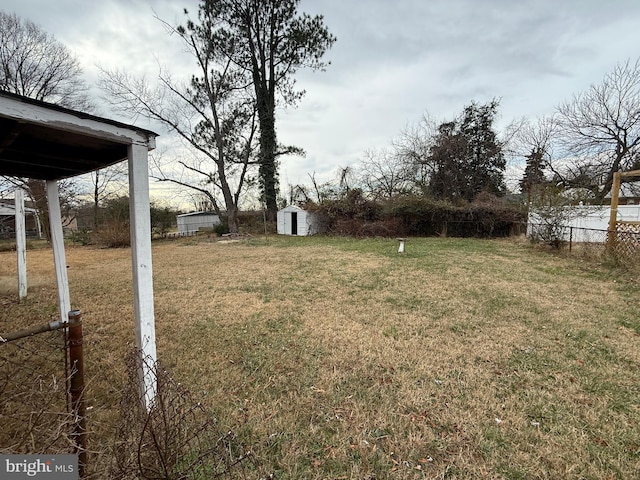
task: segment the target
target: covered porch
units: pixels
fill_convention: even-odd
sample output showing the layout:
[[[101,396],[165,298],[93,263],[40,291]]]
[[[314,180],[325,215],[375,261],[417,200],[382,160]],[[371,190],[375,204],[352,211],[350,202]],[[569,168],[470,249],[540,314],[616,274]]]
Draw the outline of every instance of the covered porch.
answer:
[[[82,305],[73,305],[69,290],[59,197],[58,181],[100,169],[122,161],[128,161],[132,269],[136,344],[144,359],[140,373],[140,393],[148,408],[156,393],[155,376],[150,370],[156,361],[156,351],[149,202],[148,153],[155,148],[156,133],[130,125],[5,92],[0,92],[0,175],[45,180],[50,223],[53,258],[56,275],[60,321],[66,322],[71,309],[82,309]],[[16,232],[18,258],[18,280],[20,296],[27,295],[26,258],[24,231]],[[16,194],[16,210],[20,209],[22,191]]]

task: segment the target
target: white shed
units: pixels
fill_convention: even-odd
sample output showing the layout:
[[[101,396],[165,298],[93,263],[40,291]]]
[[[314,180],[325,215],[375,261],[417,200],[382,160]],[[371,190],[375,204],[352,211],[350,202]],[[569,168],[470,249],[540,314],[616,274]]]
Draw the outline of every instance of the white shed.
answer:
[[[201,212],[196,212],[179,215],[177,217],[177,226],[179,235],[187,235],[196,232],[201,229],[212,229],[215,225],[219,225],[221,222],[219,216],[213,212],[209,212],[199,211]]]
[[[318,216],[297,206],[290,205],[277,212],[277,234],[304,236],[312,235],[320,233],[320,222]]]

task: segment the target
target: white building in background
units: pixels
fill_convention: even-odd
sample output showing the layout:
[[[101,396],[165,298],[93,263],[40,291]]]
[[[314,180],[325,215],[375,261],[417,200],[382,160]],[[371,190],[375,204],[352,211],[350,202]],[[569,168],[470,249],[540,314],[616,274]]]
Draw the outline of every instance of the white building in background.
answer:
[[[290,205],[277,212],[277,234],[288,235],[307,236],[321,233],[321,224],[320,220],[316,214],[307,211],[297,206]]]
[[[607,237],[605,233],[609,228],[610,208],[609,204],[602,206],[570,206],[564,207],[567,211],[563,224],[565,227],[563,234],[563,240],[569,241],[570,234],[573,242],[605,242]],[[640,205],[619,205],[617,212],[617,222],[640,222]],[[533,210],[529,213],[527,233],[529,237],[534,232],[536,227],[544,222]],[[594,234],[595,231],[602,231],[603,234],[599,235]]]
[[[187,235],[202,229],[212,229],[221,223],[221,221],[218,215],[212,212],[194,212],[176,216],[177,219],[178,235]]]
[[[16,209],[13,200],[0,200],[0,238],[6,237],[8,238],[12,238],[15,231],[15,217]],[[37,209],[26,207],[24,208],[27,233],[28,236],[37,236],[38,238],[42,238],[42,228],[39,215]]]

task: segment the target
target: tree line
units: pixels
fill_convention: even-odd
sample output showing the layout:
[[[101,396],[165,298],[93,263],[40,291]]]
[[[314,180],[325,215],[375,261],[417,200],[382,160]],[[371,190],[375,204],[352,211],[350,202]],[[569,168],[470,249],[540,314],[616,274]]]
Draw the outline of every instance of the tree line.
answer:
[[[182,172],[169,172],[161,164],[155,173],[156,180],[175,183],[196,191],[207,197],[216,212],[227,217],[230,230],[237,233],[239,203],[246,185],[258,184],[270,220],[275,220],[279,187],[278,164],[280,156],[303,152],[299,147],[282,145],[277,140],[275,111],[278,106],[296,105],[305,92],[296,88],[294,75],[299,68],[323,69],[326,65],[322,58],[335,41],[320,15],[313,16],[298,12],[299,0],[201,0],[196,18],[192,18],[186,8],[184,24],[174,25],[162,22],[183,43],[194,62],[194,72],[188,82],[173,82],[170,72],[159,71],[153,82],[129,75],[126,71],[103,70],[100,84],[113,108],[134,118],[141,116],[160,122],[184,141],[195,154],[193,158],[177,160]],[[31,22],[0,11],[1,48],[0,53],[0,89],[74,108],[84,107],[85,96],[70,97],[69,92],[82,92],[85,86],[80,77],[81,68],[70,51]],[[29,179],[10,179],[29,190]],[[100,181],[95,178],[96,191]]]
[[[572,198],[595,204],[604,203],[611,189],[614,172],[640,169],[640,62],[629,60],[619,64],[598,83],[562,102],[551,115],[536,119],[522,119],[511,122],[502,132],[495,126],[499,115],[499,100],[494,99],[484,104],[470,102],[456,117],[437,123],[426,114],[417,124],[405,129],[386,147],[366,151],[358,164],[339,169],[334,180],[318,184],[314,174],[309,175],[309,183],[289,186],[287,201],[292,203],[321,202],[344,197],[350,190],[359,189],[370,199],[384,200],[403,195],[418,195],[459,205],[471,203],[480,195],[490,194],[503,199],[508,193],[518,193],[512,184],[510,192],[505,181],[505,172],[508,160],[524,163],[524,171],[518,182],[521,203],[527,204],[544,200],[546,196],[560,192],[571,192]]]
[[[359,164],[341,168],[335,181],[320,183],[311,172],[308,184],[289,186],[286,198],[279,197],[278,167],[281,156],[304,153],[300,147],[278,143],[275,112],[278,107],[295,106],[305,93],[295,86],[295,73],[302,68],[322,70],[329,64],[323,58],[336,40],[320,15],[311,16],[299,10],[299,0],[201,0],[195,17],[185,10],[183,22],[175,25],[159,20],[173,36],[181,42],[193,60],[194,70],[187,81],[174,81],[170,71],[159,70],[154,79],[139,78],[121,70],[103,70],[99,83],[114,110],[162,122],[194,152],[169,162],[156,161],[153,176],[159,181],[181,185],[201,195],[216,213],[227,218],[230,232],[238,232],[238,210],[248,190],[256,186],[271,221],[281,203],[321,202],[342,197],[355,189],[372,201],[407,195],[416,195],[457,205],[469,204],[482,195],[502,199],[509,193],[504,175],[509,160],[517,159],[526,165],[518,186],[526,202],[542,197],[548,189],[578,191],[588,202],[602,203],[610,191],[614,171],[640,169],[640,63],[629,60],[619,64],[600,81],[562,103],[547,117],[514,121],[501,133],[496,127],[500,107],[498,98],[485,103],[471,102],[456,116],[437,123],[426,114],[419,123],[402,131],[387,147],[365,151]],[[0,12],[0,89],[78,109],[92,108],[78,61],[69,50],[31,22]],[[97,171],[92,178],[92,195],[96,211],[115,173]],[[11,179],[36,193],[40,188],[29,179]]]

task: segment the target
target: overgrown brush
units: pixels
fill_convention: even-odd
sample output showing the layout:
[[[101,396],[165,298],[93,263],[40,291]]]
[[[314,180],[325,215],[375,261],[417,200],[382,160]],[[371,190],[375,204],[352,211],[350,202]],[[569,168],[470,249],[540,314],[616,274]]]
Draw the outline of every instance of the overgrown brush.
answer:
[[[108,477],[114,479],[158,479],[167,480],[224,478],[233,479],[259,478],[259,466],[250,449],[241,444],[232,431],[223,432],[215,420],[200,402],[195,401],[189,391],[180,383],[175,381],[166,370],[158,364],[142,359],[141,352],[135,350],[130,353],[127,363],[127,384],[123,390],[113,452],[114,461]],[[138,373],[143,366],[146,370],[154,373],[157,384],[157,389],[148,409],[143,403],[138,383]]]

